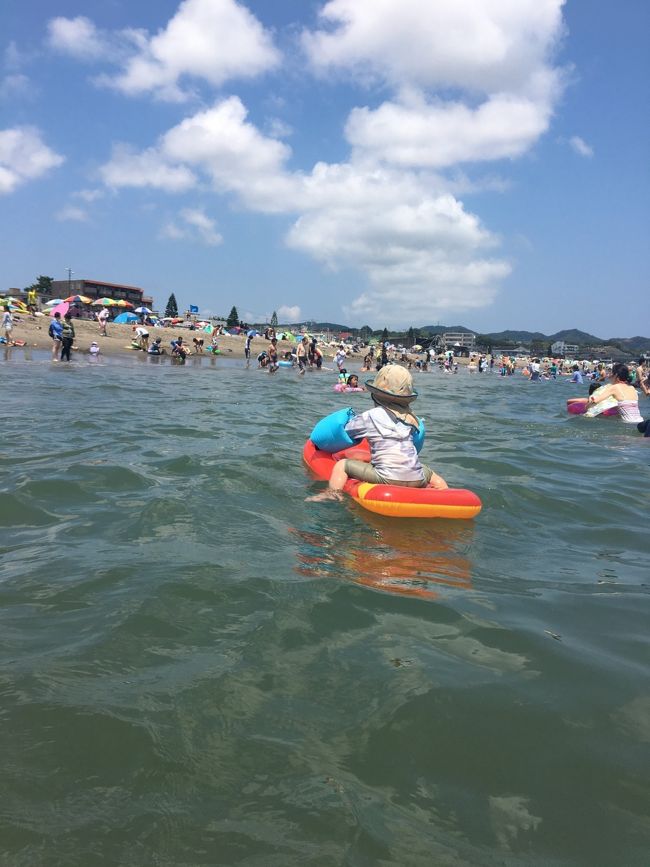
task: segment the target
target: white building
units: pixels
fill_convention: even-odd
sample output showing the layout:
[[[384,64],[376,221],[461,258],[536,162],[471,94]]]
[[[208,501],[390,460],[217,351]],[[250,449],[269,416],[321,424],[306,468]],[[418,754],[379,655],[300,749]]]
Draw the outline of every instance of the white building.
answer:
[[[556,341],[551,346],[551,354],[554,356],[560,356],[575,355],[579,350],[578,345],[565,343],[564,341]]]

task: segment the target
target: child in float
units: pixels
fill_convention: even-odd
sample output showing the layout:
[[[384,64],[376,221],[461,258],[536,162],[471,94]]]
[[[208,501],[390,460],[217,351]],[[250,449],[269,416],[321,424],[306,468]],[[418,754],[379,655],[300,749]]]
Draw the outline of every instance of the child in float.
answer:
[[[410,411],[409,406],[417,397],[410,373],[404,368],[393,363],[382,367],[373,380],[365,383],[371,394],[375,407],[350,419],[344,429],[355,440],[367,438],[370,448],[370,462],[348,459],[339,461],[335,464],[329,482],[329,489],[321,494],[311,498],[316,500],[342,496],[341,492],[350,477],[372,484],[386,484],[419,488],[428,486],[440,490],[449,488],[445,480],[420,462],[412,436],[419,428],[419,421]]]

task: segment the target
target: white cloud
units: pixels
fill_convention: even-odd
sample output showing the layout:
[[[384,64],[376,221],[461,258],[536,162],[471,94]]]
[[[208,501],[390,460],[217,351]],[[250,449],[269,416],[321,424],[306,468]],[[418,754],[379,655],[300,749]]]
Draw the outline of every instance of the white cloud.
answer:
[[[223,237],[216,230],[216,225],[215,221],[207,216],[203,210],[186,208],[181,211],[181,216],[185,223],[194,229],[205,244],[212,246],[220,245],[223,241]]]
[[[583,157],[589,158],[594,156],[594,151],[592,147],[584,141],[581,137],[576,135],[569,139],[569,144],[576,153]]]
[[[110,86],[128,95],[152,94],[158,98],[171,101],[182,101],[192,95],[181,83],[184,78],[189,77],[217,87],[230,79],[255,77],[279,65],[280,55],[273,43],[272,36],[246,7],[232,0],[184,0],[165,27],[153,35],[144,30],[100,31],[88,18],[81,16],[70,19],[58,17],[48,23],[48,40],[50,47],[80,60],[117,62],[121,68],[116,74],[100,76],[96,82]]]
[[[298,323],[301,319],[301,308],[297,305],[292,306],[282,305],[277,310],[278,321],[285,324]]]
[[[323,29],[303,33],[303,45],[313,66],[322,71],[338,69],[363,76],[369,76],[395,86],[412,85],[419,87],[458,88],[480,93],[509,91],[514,81],[518,85],[534,78],[546,64],[548,54],[562,34],[561,9],[565,0],[402,0],[399,4],[390,0],[330,0],[320,11]]]
[[[116,145],[113,149],[111,160],[100,168],[100,175],[104,183],[111,188],[128,187],[151,187],[169,192],[183,192],[195,186],[196,178],[187,166],[170,164],[156,148],[151,148],[137,154],[125,145]]]
[[[362,107],[352,110],[345,131],[358,156],[408,166],[442,168],[460,163],[520,157],[547,131],[555,103],[562,90],[562,71],[552,65],[551,58],[563,33],[561,10],[564,0],[411,0],[396,4],[388,0],[331,0],[321,11],[324,29],[303,33],[303,44],[315,71],[350,75],[394,89],[394,97],[376,108]]]
[[[50,20],[47,25],[48,35],[48,44],[52,49],[81,60],[98,60],[109,55],[109,45],[106,37],[99,32],[91,20],[82,15],[71,19],[59,17]]]
[[[350,114],[346,128],[346,136],[355,149],[364,155],[399,165],[443,168],[463,162],[517,157],[525,153],[548,127],[550,108],[548,104],[543,107],[530,100],[512,95],[496,95],[475,108],[459,102],[431,103],[422,102],[417,106],[386,102],[374,111],[364,108],[355,109]]]
[[[0,130],[0,195],[11,193],[20,185],[45,175],[48,171],[61,165],[64,161],[64,157],[58,154],[46,145],[42,140],[40,131],[34,127],[25,126]]]
[[[223,238],[216,228],[216,222],[207,216],[203,210],[198,208],[186,208],[181,211],[179,216],[181,225],[173,221],[166,223],[159,236],[164,239],[179,240],[184,239],[197,240],[209,246],[217,246],[223,243]]]
[[[416,310],[431,317],[447,309],[461,310],[486,305],[494,296],[500,279],[510,272],[510,263],[487,256],[499,243],[463,205],[436,176],[398,167],[381,166],[362,160],[339,164],[317,163],[310,173],[290,172],[287,166],[291,153],[287,145],[263,135],[249,120],[241,101],[234,96],[188,118],[162,135],[155,146],[139,154],[128,153],[128,164],[156,166],[156,171],[114,171],[101,170],[117,185],[161,187],[158,171],[161,165],[190,172],[196,184],[204,174],[218,191],[234,194],[240,203],[252,210],[290,215],[296,219],[286,236],[288,245],[313,257],[330,268],[351,267],[364,273],[370,288],[357,299],[351,299],[350,312],[369,319],[374,310],[385,323],[398,324],[414,320]],[[166,237],[189,237],[190,227],[187,221],[170,223],[164,230]]]
[[[86,211],[80,207],[72,205],[64,206],[59,212],[56,213],[56,219],[59,221],[69,221],[84,222],[88,221],[89,217]]]

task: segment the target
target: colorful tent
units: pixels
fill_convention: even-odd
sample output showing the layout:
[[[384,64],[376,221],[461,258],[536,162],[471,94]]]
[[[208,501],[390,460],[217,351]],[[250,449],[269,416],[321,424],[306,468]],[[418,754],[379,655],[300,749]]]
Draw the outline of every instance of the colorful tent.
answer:
[[[117,324],[122,324],[135,322],[139,321],[139,317],[135,313],[129,312],[124,312],[115,317],[116,318],[112,321]]]

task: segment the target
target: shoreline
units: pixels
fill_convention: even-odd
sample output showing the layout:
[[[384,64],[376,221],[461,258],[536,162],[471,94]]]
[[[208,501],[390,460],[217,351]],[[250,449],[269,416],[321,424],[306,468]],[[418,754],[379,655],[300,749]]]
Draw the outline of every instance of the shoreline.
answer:
[[[145,354],[140,350],[132,349],[130,345],[134,332],[131,324],[108,323],[106,338],[99,334],[99,324],[93,320],[73,319],[76,336],[73,347],[73,356],[87,355],[91,342],[96,342],[100,348],[100,355],[115,357],[132,357],[139,354]],[[48,332],[51,317],[47,316],[31,319],[23,316],[15,320],[12,332],[12,340],[25,341],[25,347],[1,345],[6,349],[34,349],[45,350],[51,353],[52,341]],[[202,334],[207,347],[212,337],[200,331],[191,331],[186,328],[157,328],[149,327],[150,341],[159,336],[166,351],[164,355],[170,356],[170,342],[180,335],[191,348],[193,337]],[[214,356],[204,348],[204,352],[196,354],[192,353],[191,357],[207,357],[245,359],[244,346],[245,336],[224,335],[217,338],[221,354]],[[268,341],[263,338],[252,339],[251,350],[251,364],[262,350],[268,346]],[[295,344],[288,341],[278,341],[278,349],[280,354],[295,348]]]

